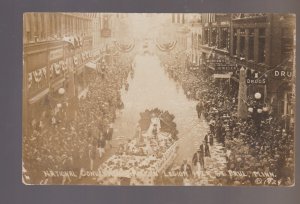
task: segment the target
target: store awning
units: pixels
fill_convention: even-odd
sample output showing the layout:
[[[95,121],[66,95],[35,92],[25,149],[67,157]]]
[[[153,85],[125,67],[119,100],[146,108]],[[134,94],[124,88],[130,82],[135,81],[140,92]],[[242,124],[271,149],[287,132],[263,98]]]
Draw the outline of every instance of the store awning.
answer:
[[[92,62],[88,62],[88,63],[84,65],[88,68],[90,68],[96,70],[96,64]]]
[[[46,89],[39,93],[33,97],[29,99],[29,104],[32,104],[36,102],[42,98],[47,94],[48,94],[49,90],[49,88],[46,88]]]
[[[212,70],[215,70],[215,68],[211,66],[207,65],[208,68]]]
[[[56,81],[51,84],[51,88],[55,91],[64,86],[63,85],[63,84],[65,80],[65,78],[62,78]]]

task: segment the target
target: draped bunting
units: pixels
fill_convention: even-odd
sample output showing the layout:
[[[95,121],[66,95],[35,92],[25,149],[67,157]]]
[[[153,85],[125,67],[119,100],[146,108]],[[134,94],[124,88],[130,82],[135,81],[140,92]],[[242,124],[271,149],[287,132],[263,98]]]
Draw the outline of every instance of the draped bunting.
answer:
[[[29,73],[28,76],[28,88],[31,88],[32,83],[33,79],[33,77],[32,73]]]
[[[53,65],[54,69],[56,75],[59,75],[61,72],[61,68],[59,64],[58,63],[54,63]]]
[[[134,48],[135,46],[134,42],[130,44],[122,44],[118,42],[115,43],[115,44],[118,51],[125,53],[131,52]]]
[[[42,69],[38,69],[34,71],[33,70],[33,74],[35,82],[39,83],[41,80],[43,76],[43,72]]]
[[[46,72],[46,67],[42,67],[44,68],[41,68],[45,79],[47,76],[46,74],[47,70]]]
[[[34,82],[38,83],[42,80],[43,76],[46,80],[47,77],[47,75],[46,71],[47,73],[46,67],[44,67],[39,69],[38,69],[32,72],[28,73],[28,88],[31,88],[33,83]]]
[[[67,42],[71,44],[73,48],[80,47],[84,46],[83,45],[83,39],[82,37],[74,36],[67,36],[69,37],[65,37],[64,36],[63,41]]]
[[[177,41],[175,41],[167,43],[160,43],[157,41],[156,40],[156,45],[159,50],[165,52],[166,52],[170,51],[174,49],[177,43]]]
[[[53,63],[50,67],[49,72],[50,70],[49,74],[50,72],[50,78],[52,78],[53,74]]]
[[[66,73],[68,70],[67,65],[65,61],[61,60],[59,63],[63,72]]]
[[[75,55],[73,58],[73,61],[76,66],[78,63],[78,59]]]
[[[83,59],[83,62],[91,57],[91,52],[82,52],[82,53],[77,55],[72,58],[70,58],[67,60],[61,60],[50,65],[49,70],[49,77],[52,78],[53,78],[53,74],[57,75],[64,74],[68,73],[70,66],[70,62],[71,64],[73,59],[74,64],[77,65],[79,64],[78,57]],[[43,78],[46,79],[47,79],[47,69],[46,67],[42,67],[44,68],[36,69],[35,71],[28,73],[28,88],[31,88],[33,83],[34,82],[39,83]]]

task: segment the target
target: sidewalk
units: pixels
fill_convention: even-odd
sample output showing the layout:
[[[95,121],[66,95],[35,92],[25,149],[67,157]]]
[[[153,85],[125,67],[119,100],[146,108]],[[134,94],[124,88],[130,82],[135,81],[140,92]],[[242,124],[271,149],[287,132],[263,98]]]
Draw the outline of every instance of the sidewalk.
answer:
[[[221,175],[226,173],[227,167],[225,149],[222,144],[218,143],[214,137],[214,141],[213,146],[208,146],[210,147],[210,151],[211,157],[205,157],[205,171],[202,171],[202,174],[200,178],[194,178],[190,181],[191,185],[203,186],[218,185],[218,179],[217,177]],[[193,138],[194,142],[194,149],[195,151],[199,148],[200,144],[203,140],[205,135],[208,131],[209,128],[207,122],[201,119],[199,123],[194,130],[200,132],[199,136],[197,136]]]
[[[217,176],[223,175],[226,173],[227,165],[224,148],[221,144],[215,141],[213,146],[210,146],[210,149],[211,157],[205,157],[205,169],[206,169],[202,174],[200,179],[196,178],[194,181],[194,185],[206,186],[213,185],[218,185],[218,180]]]

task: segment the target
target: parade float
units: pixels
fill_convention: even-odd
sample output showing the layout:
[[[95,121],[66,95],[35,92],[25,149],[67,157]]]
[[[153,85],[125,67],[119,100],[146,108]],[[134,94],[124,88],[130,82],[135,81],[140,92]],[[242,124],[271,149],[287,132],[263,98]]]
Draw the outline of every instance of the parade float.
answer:
[[[116,154],[112,156],[98,168],[99,176],[97,180],[100,184],[111,185],[154,185],[155,179],[165,171],[172,163],[175,159],[178,145],[177,142],[177,133],[176,124],[173,122],[174,116],[166,111],[162,111],[158,109],[151,110],[147,110],[140,114],[141,118],[134,138],[129,140],[120,146]]]

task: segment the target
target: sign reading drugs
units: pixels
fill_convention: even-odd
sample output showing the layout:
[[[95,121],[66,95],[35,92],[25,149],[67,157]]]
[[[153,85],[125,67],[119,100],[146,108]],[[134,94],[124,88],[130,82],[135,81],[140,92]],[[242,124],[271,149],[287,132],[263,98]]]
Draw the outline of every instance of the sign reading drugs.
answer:
[[[259,73],[257,72],[253,74],[246,78],[246,84],[252,84],[265,85],[267,80],[266,81],[266,76],[264,75],[259,75]]]

